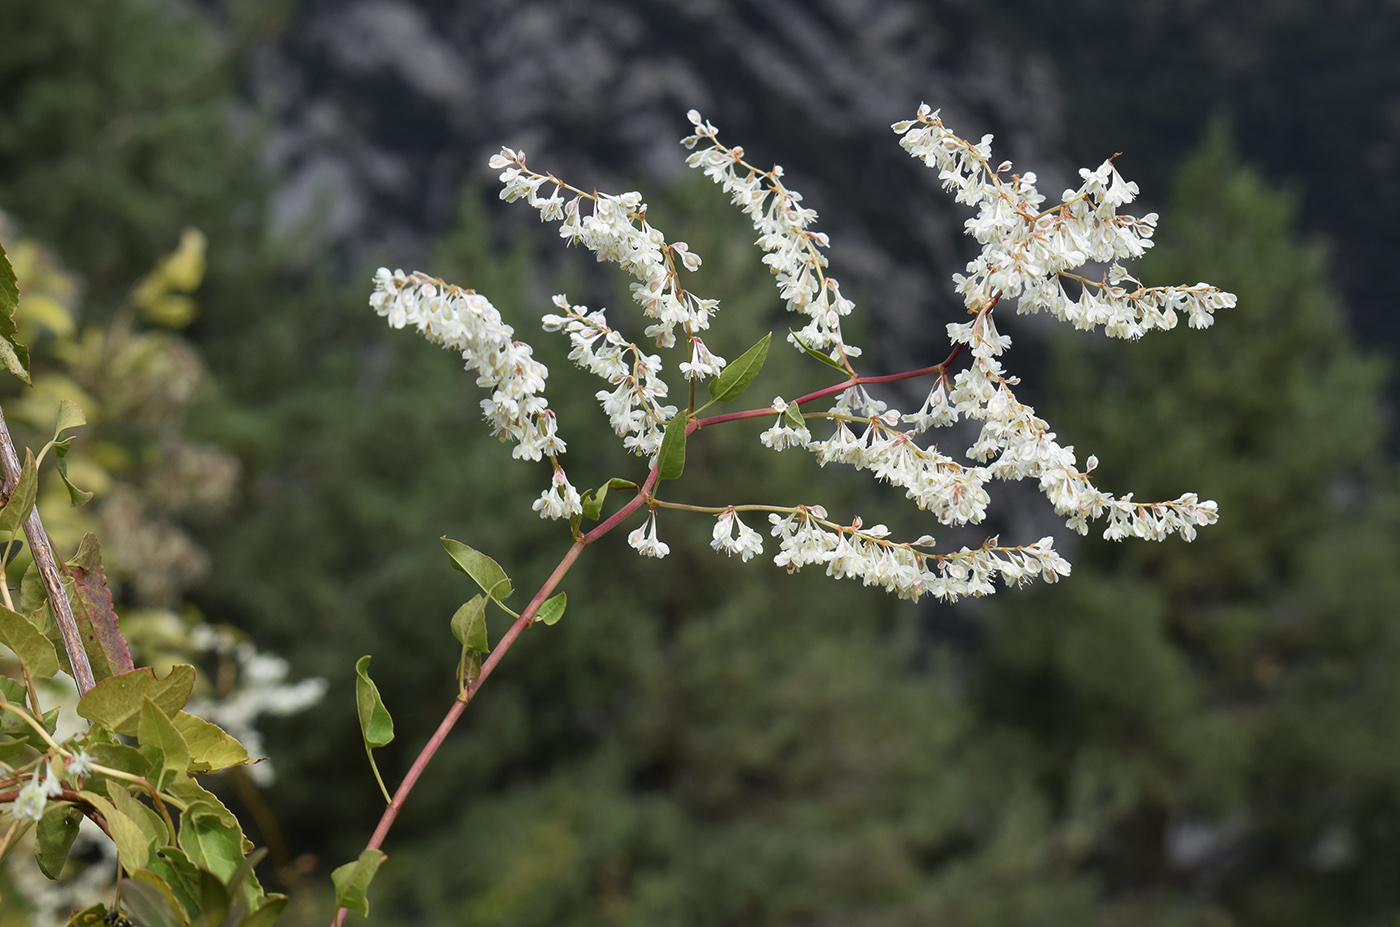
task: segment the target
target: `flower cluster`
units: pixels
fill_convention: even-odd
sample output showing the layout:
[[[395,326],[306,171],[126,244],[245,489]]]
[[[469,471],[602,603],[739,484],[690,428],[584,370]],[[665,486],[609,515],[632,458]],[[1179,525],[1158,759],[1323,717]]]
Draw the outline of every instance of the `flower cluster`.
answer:
[[[788,309],[809,317],[805,326],[788,340],[816,351],[829,351],[832,359],[846,365],[862,351],[844,341],[839,321],[853,310],[853,304],[842,295],[837,280],[824,274],[828,262],[821,250],[830,244],[826,234],[808,229],[817,216],[814,210],[801,206],[802,196],[782,184],[783,169],[777,165],[765,172],[743,160],[743,148],[728,148],[718,141],[716,128],[693,109],[687,115],[696,132],[681,141],[690,150],[705,138],[711,144],[687,157],[688,165],[700,168],[731,197],[731,201],[748,215],[759,234],[757,243],[765,253],[764,263],[769,266]]]
[[[1150,247],[1158,217],[1119,214],[1139,192],[1108,160],[1048,208],[1033,173],[1012,174],[1010,162],[991,167],[991,135],[973,143],[946,130],[938,113],[923,105],[914,119],[894,124],[901,146],[933,169],[957,201],[976,209],[965,229],[983,247],[953,282],[972,318],[946,326],[953,352],[937,366],[883,377],[861,377],[851,364],[861,351],[845,341],[841,322],[854,308],[828,270],[827,236],[813,228],[817,216],[784,181],[781,167],[762,170],[745,160],[743,149],[721,144],[716,127],[691,110],[687,163],[712,179],[749,218],[785,306],[807,320],[788,340],[842,372],[843,382],[789,402],[778,396],[766,407],[700,420],[693,400],[696,380],[720,378],[711,388],[718,400],[740,379],[701,340],[718,306],[683,289],[677,267],[695,270],[701,261],[684,242],[669,243],[650,223],[640,195],[588,193],[526,167],[525,154],[506,148],[490,160],[503,185],[502,200],[527,199],[545,221],[559,221],[561,236],[626,269],[656,346],[684,350],[677,369],[689,383],[690,409],[669,405],[662,361],[610,327],[605,314],[556,296],[542,327],[569,335],[571,361],[609,384],[596,394],[616,435],[657,469],[640,493],[649,517],[627,539],[643,556],[665,557],[670,548],[657,537],[656,508],[692,508],[715,515],[712,548],[746,561],[763,552],[763,538],[739,519],[741,511],[767,511],[779,549],[773,561],[791,571],[817,563],[835,578],[856,578],[908,599],[988,594],[996,577],[1008,585],[1069,574],[1050,537],[1025,546],[1001,546],[994,537],[978,548],[934,554],[931,537],[898,544],[884,526],[837,525],[820,506],[684,506],[662,501],[654,488],[675,417],[685,415],[688,432],[726,420],[772,417],[759,440],[771,449],[804,448],[821,464],[846,464],[902,489],[915,505],[945,525],[978,524],[986,520],[991,480],[1033,480],[1073,531],[1086,534],[1089,521],[1103,521],[1106,538],[1193,539],[1198,528],[1217,521],[1216,505],[1189,492],[1169,502],[1140,502],[1101,491],[1089,478],[1097,462],[1091,455],[1081,469],[1073,447],[1060,445],[1049,425],[1013,393],[1019,381],[1001,366],[1011,338],[998,331],[994,309],[1014,303],[1019,313],[1047,312],[1078,327],[1129,339],[1174,327],[1182,315],[1194,329],[1209,327],[1216,310],[1234,305],[1235,296],[1205,284],[1148,288],[1122,267]],[[586,508],[553,455],[564,449],[542,396],[545,373],[483,298],[420,274],[407,277],[381,270],[372,303],[398,327],[412,321],[429,337],[458,348],[493,394],[484,406],[498,433],[518,440],[517,457],[552,456],[554,480],[533,506],[544,517],[576,521]],[[866,383],[933,376],[925,402],[910,414],[869,396]],[[964,420],[981,424],[964,463],[919,440],[925,432]],[[1090,262],[1108,266],[1099,280],[1076,271]],[[811,419],[830,421],[830,433],[814,438]],[[828,409],[812,406],[822,397],[835,397]],[[956,373],[951,366],[960,355],[968,362]]]
[[[534,358],[531,346],[513,339],[513,329],[502,321],[499,313],[484,296],[418,272],[411,274],[380,268],[375,275],[370,305],[396,329],[412,324],[429,340],[460,352],[468,369],[478,373],[477,385],[491,389],[491,396],[481,402],[482,408],[496,435],[515,442],[514,457],[538,461],[542,455],[556,456],[565,450],[565,442],[556,433],[555,417],[542,394],[549,371]]]
[[[735,507],[730,507],[718,517],[712,534],[711,547],[717,551],[722,551],[729,555],[738,554],[745,563],[752,557],[762,553],[762,537],[758,532],[750,528],[738,519]]]
[[[581,244],[595,253],[597,260],[614,262],[636,279],[630,290],[648,318],[656,320],[645,332],[659,347],[674,347],[676,325],[682,326],[693,344],[698,341],[697,333],[708,328],[719,301],[700,298],[681,287],[675,265],[677,259],[687,270],[697,270],[703,261],[683,242],[667,243],[663,235],[646,221],[646,207],[637,191],[619,195],[589,194],[568,186],[551,175],[541,175],[527,168],[525,154],[506,147],[489,161],[491,168],[502,170],[500,198],[508,202],[524,197],[540,212],[542,221],[562,219],[560,235],[571,243]],[[539,190],[550,183],[553,187],[550,197],[539,197]],[[710,354],[716,368],[722,367],[725,361]],[[584,199],[592,202],[591,208],[586,215],[582,206]],[[562,198],[565,188],[575,195],[569,200]]]
[[[984,248],[963,275],[954,275],[957,290],[974,311],[996,299],[1018,299],[1018,312],[1033,313],[1043,309],[1081,329],[1101,327],[1112,337],[1136,339],[1149,330],[1174,328],[1178,312],[1185,311],[1193,328],[1209,327],[1216,309],[1234,306],[1236,297],[1201,282],[1193,286],[1145,287],[1122,268],[1120,261],[1139,257],[1150,247],[1157,220],[1155,212],[1139,217],[1118,214],[1118,208],[1134,200],[1138,186],[1123,179],[1109,159],[1096,170],[1080,169],[1081,187],[1063,192],[1059,205],[1042,210],[1046,197],[1037,191],[1034,172],[1000,178],[1012,166],[1006,161],[994,170],[990,167],[990,134],[974,145],[945,128],[937,112],[922,104],[915,119],[893,124],[902,148],[936,170],[946,190],[955,191],[957,201],[979,209],[964,227]],[[1104,279],[1097,281],[1068,272],[1091,261],[1111,265]],[[1078,299],[1072,298],[1063,287],[1067,279],[1078,288]],[[1131,290],[1120,285],[1126,281],[1136,284]]]
[[[570,359],[581,368],[602,378],[614,388],[596,393],[614,431],[633,452],[650,456],[659,448],[664,427],[677,412],[677,406],[660,404],[668,395],[669,387],[660,377],[662,366],[660,357],[647,353],[609,327],[602,311],[590,312],[586,306],[572,306],[564,295],[556,295],[552,301],[565,315],[546,314],[542,320],[545,331],[567,331],[571,344]],[[704,351],[703,346],[696,338],[697,350]]]
[[[779,540],[780,550],[773,561],[791,571],[814,564],[825,565],[827,575],[836,578],[855,578],[906,599],[917,600],[926,594],[951,600],[968,595],[985,595],[993,592],[992,578],[999,575],[1005,583],[1019,585],[1037,576],[1050,583],[1070,573],[1070,566],[1053,548],[1053,538],[1046,537],[1030,545],[1018,547],[998,546],[996,537],[988,540],[982,547],[945,554],[926,553],[915,548],[932,546],[935,540],[927,535],[910,544],[888,541],[890,531],[883,524],[864,529],[858,517],[849,527],[830,522],[822,506],[799,506],[787,514],[770,513],[771,534]]]
[[[533,504],[532,508],[544,518],[553,519],[569,519],[582,513],[581,497],[575,488],[569,482],[563,468],[556,465],[551,485]]]

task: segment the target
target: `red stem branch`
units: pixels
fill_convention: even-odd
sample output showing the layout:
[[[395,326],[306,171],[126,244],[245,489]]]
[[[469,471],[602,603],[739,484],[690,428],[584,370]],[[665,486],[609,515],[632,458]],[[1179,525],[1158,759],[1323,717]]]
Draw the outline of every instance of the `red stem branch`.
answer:
[[[648,501],[658,478],[658,469],[653,467],[644,483],[623,507],[573,543],[563,558],[483,664],[477,679],[458,696],[428,742],[420,752],[396,791],[367,844],[366,849],[378,849],[384,842],[408,796],[473,697],[525,628],[531,624],[540,607],[557,586],[585,548],[607,534]],[[941,364],[896,374],[870,377],[853,377],[849,380],[800,397],[795,403],[801,405],[858,385],[893,382],[945,371],[962,351],[963,345],[959,342]],[[773,415],[773,408],[763,408],[690,421],[686,429],[687,435],[704,427],[724,422]],[[339,907],[332,923],[333,927],[341,927],[349,910]],[[981,312],[988,312],[997,302],[999,294]]]
[[[633,499],[571,546],[549,577],[498,643],[482,666],[478,677],[455,700],[429,741],[422,749],[397,789],[365,848],[376,849],[381,847],[415,785],[474,696],[526,627],[532,623],[541,606],[554,590],[586,547],[608,533],[645,503],[658,477],[657,469],[653,468]],[[333,922],[334,927],[341,927],[349,909],[339,908]]]
[[[890,375],[878,376],[855,377],[843,382],[802,396],[795,400],[794,404],[801,406],[813,401],[838,393],[853,386],[893,382],[919,377],[946,370],[962,351],[963,344],[957,343],[943,362],[932,366]],[[726,422],[775,415],[772,407],[724,414],[697,420],[692,425],[694,430]]]

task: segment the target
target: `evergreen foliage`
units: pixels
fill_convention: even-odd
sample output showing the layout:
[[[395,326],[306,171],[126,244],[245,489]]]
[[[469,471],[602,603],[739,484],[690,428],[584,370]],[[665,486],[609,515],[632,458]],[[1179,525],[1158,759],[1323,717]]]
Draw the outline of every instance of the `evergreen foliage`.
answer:
[[[1191,545],[1120,546],[1091,538],[1075,558],[1075,573],[1062,589],[995,602],[976,690],[983,717],[1034,739],[1040,788],[1064,818],[1083,816],[1092,828],[1074,851],[1082,866],[1101,875],[1108,903],[1150,923],[1174,910],[1192,924],[1216,909],[1245,924],[1373,923],[1400,905],[1390,874],[1396,851],[1400,726],[1395,602],[1400,594],[1394,476],[1381,456],[1383,367],[1350,344],[1331,293],[1324,249],[1296,241],[1294,197],[1271,191],[1236,159],[1219,124],[1183,171],[1155,247],[1141,264],[1146,279],[1200,274],[1239,294],[1238,308],[1220,315],[1211,338],[1187,340],[1175,332],[1114,349],[1067,338],[1056,351],[1053,417],[1073,441],[1100,454],[1104,482],[1158,492],[1178,482],[1197,486],[1220,503],[1221,524]]]
[[[84,274],[91,298],[115,303],[126,287],[172,246],[183,226],[199,226],[216,241],[215,253],[229,251],[232,230],[245,237],[256,230],[257,176],[252,170],[253,137],[240,142],[230,130],[235,59],[229,42],[191,12],[165,0],[86,4],[0,0],[0,34],[6,41],[0,65],[0,205],[22,219],[28,235],[61,246],[64,256]]]

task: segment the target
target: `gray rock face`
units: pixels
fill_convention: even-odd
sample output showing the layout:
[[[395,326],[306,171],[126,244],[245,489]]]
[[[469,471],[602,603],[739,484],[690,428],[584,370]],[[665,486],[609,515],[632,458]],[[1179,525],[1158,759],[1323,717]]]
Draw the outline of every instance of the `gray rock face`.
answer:
[[[431,237],[447,228],[455,215],[457,189],[469,177],[496,184],[486,161],[503,143],[528,152],[532,163],[583,185],[611,191],[670,183],[687,171],[678,139],[689,132],[685,111],[696,107],[761,163],[781,162],[831,235],[833,270],[876,318],[872,345],[885,367],[923,362],[946,343],[942,326],[959,315],[947,280],[969,254],[960,229],[966,210],[937,189],[936,176],[899,150],[889,123],[911,116],[921,101],[943,109],[946,121],[966,136],[997,132],[997,154],[1039,171],[1048,189],[1060,189],[1054,153],[1059,146],[1060,105],[1047,61],[998,46],[961,3],[876,0],[660,0],[644,3],[619,0],[491,0],[452,3],[427,0],[303,0],[285,39],[257,56],[252,89],[277,115],[268,160],[285,177],[274,214],[284,232],[318,216],[348,267],[358,270],[368,261],[421,266]]]

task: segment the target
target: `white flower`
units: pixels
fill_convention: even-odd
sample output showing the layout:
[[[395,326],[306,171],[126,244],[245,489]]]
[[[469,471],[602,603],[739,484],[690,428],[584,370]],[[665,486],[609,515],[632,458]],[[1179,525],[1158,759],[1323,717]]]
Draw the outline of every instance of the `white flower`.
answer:
[[[658,540],[656,532],[655,517],[654,511],[649,517],[647,522],[628,534],[628,543],[642,555],[659,559],[669,555],[669,546]]]
[[[20,790],[12,806],[12,813],[17,819],[39,821],[42,817],[49,798],[61,794],[62,786],[59,780],[50,773],[46,777],[41,779],[41,773],[47,768],[42,766],[33,773],[30,779]]]
[[[582,513],[581,496],[569,482],[562,467],[555,467],[550,488],[544,491],[531,507],[541,514],[541,518],[554,519],[567,519]]]
[[[730,508],[718,517],[713,532],[711,546],[715,551],[723,551],[730,555],[738,553],[744,563],[762,551],[762,539],[760,534],[740,521],[734,509]]]
[[[691,359],[678,365],[681,372],[689,380],[718,376],[726,363],[725,359],[711,353],[698,336],[691,339],[692,349]]]
[[[66,764],[68,777],[81,779],[90,776],[92,771],[92,758],[84,750],[79,750]]]

